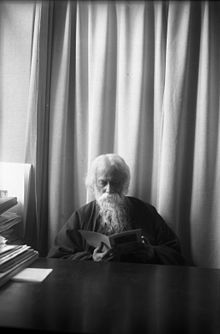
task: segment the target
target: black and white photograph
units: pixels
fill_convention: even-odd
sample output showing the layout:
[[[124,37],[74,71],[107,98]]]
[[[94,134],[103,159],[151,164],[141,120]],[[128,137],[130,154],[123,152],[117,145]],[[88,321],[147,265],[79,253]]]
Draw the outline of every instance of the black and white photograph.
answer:
[[[220,334],[220,42],[220,1],[110,0],[1,0],[0,5],[0,327],[1,333],[67,334]]]

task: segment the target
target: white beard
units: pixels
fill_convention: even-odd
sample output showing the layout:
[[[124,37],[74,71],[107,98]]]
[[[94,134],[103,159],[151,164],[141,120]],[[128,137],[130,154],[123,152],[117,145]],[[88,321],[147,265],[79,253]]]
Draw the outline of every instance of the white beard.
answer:
[[[123,196],[118,195],[120,194],[106,194],[106,193],[97,198],[97,202],[99,206],[100,210],[101,221],[101,225],[103,232],[103,233],[108,234],[118,233],[124,230],[128,227],[129,220],[128,219],[128,209],[126,203],[126,198]]]

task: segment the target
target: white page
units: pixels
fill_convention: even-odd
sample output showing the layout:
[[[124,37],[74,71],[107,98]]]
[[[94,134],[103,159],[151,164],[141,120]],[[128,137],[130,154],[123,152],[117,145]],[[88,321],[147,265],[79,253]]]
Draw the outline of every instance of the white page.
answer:
[[[18,281],[24,281],[37,282],[41,282],[51,273],[53,269],[37,268],[26,268],[11,278],[11,280]]]

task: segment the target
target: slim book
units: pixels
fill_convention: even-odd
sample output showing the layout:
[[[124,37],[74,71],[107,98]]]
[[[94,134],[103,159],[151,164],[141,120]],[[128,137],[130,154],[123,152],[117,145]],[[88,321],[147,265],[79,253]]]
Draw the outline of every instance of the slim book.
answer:
[[[12,245],[7,244],[3,245],[0,245],[0,257],[6,255],[6,253],[12,250],[13,250],[19,246],[17,245]]]
[[[19,216],[15,213],[8,211],[0,215],[0,233],[2,233],[7,230],[8,230],[15,225],[20,224],[22,220],[20,216]]]
[[[5,198],[0,198],[0,214],[1,214],[6,211],[8,210],[14,206],[18,204],[17,199],[17,197],[3,197]]]
[[[30,246],[24,245],[17,245],[17,247],[15,247],[8,251],[4,253],[0,254],[0,268],[1,266],[1,265],[10,260],[14,258],[20,254],[24,252],[28,249],[30,248]]]
[[[4,236],[0,235],[0,247],[4,247],[7,242],[7,240]]]
[[[32,249],[27,249],[26,251],[20,254],[13,258],[1,265],[0,266],[0,273],[3,272],[5,272],[12,268],[16,265],[23,262],[26,258],[27,260],[31,257],[36,253],[36,251]]]
[[[98,247],[102,244],[104,244],[107,248],[108,249],[114,248],[116,246],[126,245],[134,242],[138,242],[138,243],[142,241],[141,237],[142,233],[142,229],[137,229],[129,230],[118,233],[113,234],[108,236],[98,232],[82,230],[80,228],[79,232],[89,245],[94,247]]]

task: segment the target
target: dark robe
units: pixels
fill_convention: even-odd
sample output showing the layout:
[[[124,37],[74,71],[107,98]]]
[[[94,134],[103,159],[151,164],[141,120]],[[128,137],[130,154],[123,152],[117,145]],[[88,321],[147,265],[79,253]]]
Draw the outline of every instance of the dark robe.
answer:
[[[145,245],[141,245],[126,254],[118,255],[112,258],[111,261],[118,261],[149,263],[166,264],[181,265],[185,263],[184,259],[181,254],[180,245],[179,241],[176,235],[152,205],[146,203],[139,199],[132,197],[126,197],[129,204],[130,225],[129,228],[132,229],[142,228],[142,234],[146,242]],[[73,212],[73,213],[61,229],[57,235],[53,246],[48,253],[48,257],[53,258],[64,258],[72,260],[92,260],[92,256],[94,247],[89,246],[78,231],[80,229],[99,232],[101,231],[99,209],[96,201],[92,201]]]

